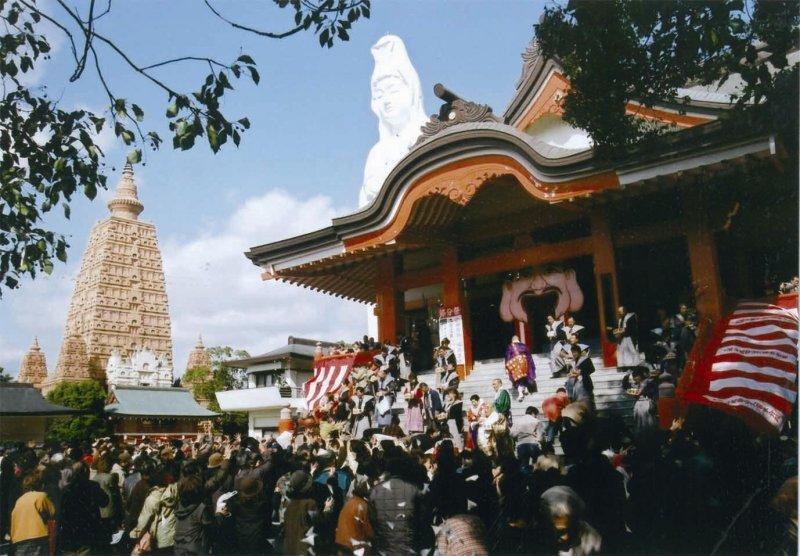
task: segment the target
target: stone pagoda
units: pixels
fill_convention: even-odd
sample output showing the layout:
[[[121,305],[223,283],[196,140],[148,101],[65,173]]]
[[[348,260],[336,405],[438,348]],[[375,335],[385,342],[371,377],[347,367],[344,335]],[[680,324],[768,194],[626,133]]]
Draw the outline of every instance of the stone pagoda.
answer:
[[[16,382],[32,384],[36,389],[41,389],[47,377],[47,370],[45,354],[41,350],[38,341],[36,337],[29,350],[23,357]]]
[[[201,334],[195,346],[189,355],[186,368],[186,371],[198,368],[207,369],[206,377],[210,376],[212,372],[212,362],[210,357],[207,352],[202,340]],[[191,391],[194,397],[200,405],[207,408],[209,401],[202,393],[198,392],[194,381],[190,381],[185,374],[181,381],[181,385]]]
[[[45,392],[58,383],[90,379],[105,379],[105,370],[112,352],[127,360],[144,348],[172,366],[171,325],[161,257],[154,224],[138,221],[144,205],[139,201],[132,166],[126,163],[114,197],[109,202],[110,216],[96,224],[92,230],[76,281],[64,330],[64,337],[54,374],[49,377],[45,385]]]
[[[191,369],[201,367],[211,369],[212,363],[210,356],[209,356],[203,343],[202,336],[200,335],[196,344],[192,351],[190,352],[186,368],[187,371]]]

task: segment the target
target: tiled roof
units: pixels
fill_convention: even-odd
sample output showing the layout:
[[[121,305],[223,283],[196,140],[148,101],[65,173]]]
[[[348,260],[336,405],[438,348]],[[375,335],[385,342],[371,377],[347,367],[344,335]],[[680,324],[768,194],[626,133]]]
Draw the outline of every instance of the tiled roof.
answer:
[[[209,418],[217,414],[199,405],[194,399],[190,391],[186,389],[178,388],[118,387],[113,390],[112,398],[114,402],[104,407],[108,415],[131,416],[167,417],[188,417]]]
[[[54,404],[44,398],[39,390],[26,383],[1,383],[0,388],[0,415],[6,416],[25,415],[63,415],[81,412],[77,410]]]

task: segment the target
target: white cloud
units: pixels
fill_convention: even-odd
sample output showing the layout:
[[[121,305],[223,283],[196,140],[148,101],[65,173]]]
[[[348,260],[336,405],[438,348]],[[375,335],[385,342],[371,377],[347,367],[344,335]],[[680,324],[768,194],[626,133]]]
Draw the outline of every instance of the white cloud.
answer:
[[[28,349],[34,338],[38,337],[41,348],[45,353],[49,371],[54,369],[76,274],[80,261],[81,251],[71,250],[69,262],[66,267],[57,265],[52,276],[40,274],[35,280],[23,279],[20,289],[3,291],[3,298],[0,302],[0,363],[10,375],[16,375],[23,355]]]
[[[363,336],[366,326],[366,306],[278,282],[260,280],[261,271],[243,255],[252,246],[289,237],[328,225],[332,217],[343,211],[333,206],[331,197],[322,196],[300,199],[282,190],[272,190],[261,196],[247,199],[218,226],[188,238],[173,236],[160,238],[171,313],[176,376],[182,374],[189,352],[193,348],[198,333],[202,333],[206,346],[223,345],[246,349],[254,354],[283,346],[289,335],[330,340],[353,339]],[[21,289],[5,292],[0,305],[0,366],[15,375],[22,356],[36,335],[46,355],[50,372],[54,370],[74,281],[84,246],[75,245],[67,267],[57,267],[53,276],[43,276],[31,281],[26,280]]]
[[[323,227],[339,212],[333,205],[330,197],[321,195],[301,200],[282,190],[272,190],[261,196],[248,199],[242,203],[219,229],[188,241],[170,237],[161,243],[171,312],[176,371],[181,372],[198,333],[202,333],[206,345],[229,345],[256,353],[282,346],[290,335],[332,340],[358,338],[366,331],[365,305],[345,301],[286,284],[259,279],[261,271],[243,255],[252,246],[282,239]]]

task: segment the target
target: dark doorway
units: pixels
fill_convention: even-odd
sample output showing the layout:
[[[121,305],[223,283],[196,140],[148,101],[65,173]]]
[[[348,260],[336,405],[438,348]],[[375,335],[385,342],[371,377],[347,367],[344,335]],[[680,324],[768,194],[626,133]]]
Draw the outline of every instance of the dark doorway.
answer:
[[[477,361],[504,357],[505,349],[514,333],[514,325],[503,321],[499,316],[499,306],[502,294],[503,279],[501,275],[479,277],[470,281],[468,288],[473,359]]]
[[[693,303],[691,273],[685,237],[649,244],[630,246],[616,250],[620,301],[629,310],[638,314],[640,323],[641,339],[646,340],[645,332],[661,326],[658,316],[658,309],[664,309],[667,315],[675,314],[680,303]]]

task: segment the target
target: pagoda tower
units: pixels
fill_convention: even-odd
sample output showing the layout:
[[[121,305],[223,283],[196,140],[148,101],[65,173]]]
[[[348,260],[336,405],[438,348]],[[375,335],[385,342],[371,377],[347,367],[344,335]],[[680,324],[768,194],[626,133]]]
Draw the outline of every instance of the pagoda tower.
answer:
[[[194,368],[202,367],[211,369],[212,365],[212,362],[203,343],[202,336],[199,334],[197,343],[189,355],[186,369],[187,371]]]
[[[110,216],[96,224],[92,230],[76,281],[64,330],[64,337],[54,374],[47,379],[45,391],[62,382],[104,378],[108,359],[114,349],[123,358],[131,357],[137,349],[148,349],[158,356],[164,356],[172,364],[171,325],[161,257],[154,224],[138,221],[144,205],[139,201],[132,165],[126,163],[114,197],[108,203]]]
[[[36,389],[41,389],[45,380],[47,379],[47,370],[45,354],[41,350],[38,341],[36,337],[29,350],[23,357],[16,382],[32,384]]]

